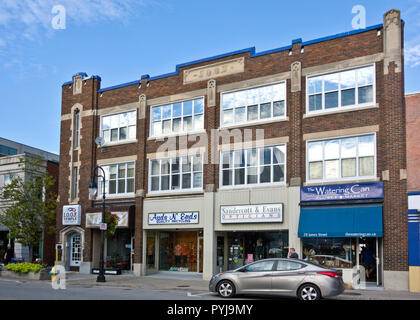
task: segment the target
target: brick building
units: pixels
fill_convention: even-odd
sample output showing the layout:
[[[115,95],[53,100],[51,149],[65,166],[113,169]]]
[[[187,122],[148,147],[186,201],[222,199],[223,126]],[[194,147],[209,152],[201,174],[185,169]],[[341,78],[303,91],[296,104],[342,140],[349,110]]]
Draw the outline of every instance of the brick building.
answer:
[[[104,169],[106,177],[106,204],[110,211],[118,216],[120,223],[115,236],[106,240],[106,266],[131,271],[137,276],[160,272],[191,272],[201,274],[205,280],[219,270],[231,269],[261,258],[286,256],[289,248],[294,247],[301,257],[326,265],[343,269],[346,282],[351,282],[352,267],[368,263],[371,270],[369,285],[401,289],[408,288],[407,218],[403,46],[403,24],[398,9],[385,13],[383,24],[310,41],[293,40],[291,45],[263,52],[250,48],[178,65],[175,72],[153,77],[144,74],[140,80],[101,89],[101,77],[79,73],[62,86],[60,169],[60,181],[60,207],[57,217],[57,241],[64,244],[60,260],[68,268],[88,272],[99,265],[100,233],[98,229],[101,194],[90,201],[87,188],[92,171],[98,164]],[[104,144],[96,145],[95,138],[103,137]]]

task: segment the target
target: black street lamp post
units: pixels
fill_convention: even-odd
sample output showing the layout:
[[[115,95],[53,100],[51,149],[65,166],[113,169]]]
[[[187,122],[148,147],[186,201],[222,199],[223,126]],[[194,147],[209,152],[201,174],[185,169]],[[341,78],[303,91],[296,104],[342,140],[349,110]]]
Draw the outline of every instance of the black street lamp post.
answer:
[[[88,185],[89,192],[90,196],[94,197],[97,193],[98,189],[97,185],[95,181],[95,177],[102,178],[102,184],[103,188],[102,195],[102,220],[101,218],[102,223],[105,223],[105,172],[102,167],[96,166],[92,172],[91,179]],[[104,231],[101,227],[101,240],[100,259],[99,274],[97,278],[96,282],[106,282],[104,270]],[[99,168],[102,172],[102,174],[98,174]]]

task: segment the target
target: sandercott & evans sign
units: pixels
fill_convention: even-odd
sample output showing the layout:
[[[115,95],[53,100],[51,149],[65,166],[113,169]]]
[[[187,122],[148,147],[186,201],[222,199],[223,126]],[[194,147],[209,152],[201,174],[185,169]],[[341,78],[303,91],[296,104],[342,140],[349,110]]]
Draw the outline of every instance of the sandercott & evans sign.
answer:
[[[220,223],[253,223],[276,222],[283,222],[283,206],[282,202],[277,204],[247,205],[235,206],[220,206]]]

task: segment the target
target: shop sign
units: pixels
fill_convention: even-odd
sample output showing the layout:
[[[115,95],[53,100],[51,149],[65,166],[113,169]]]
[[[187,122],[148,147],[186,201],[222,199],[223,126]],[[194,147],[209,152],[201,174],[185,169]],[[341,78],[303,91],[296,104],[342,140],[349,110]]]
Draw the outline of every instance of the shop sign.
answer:
[[[198,224],[199,222],[199,213],[198,211],[196,212],[185,212],[163,213],[149,213],[149,225],[172,224]]]
[[[63,205],[62,224],[65,225],[80,225],[81,223],[81,205],[65,205],[64,207]]]
[[[86,227],[91,228],[101,227],[100,226],[102,222],[102,212],[97,212],[93,213],[86,213]],[[118,222],[117,227],[128,227],[128,224],[129,216],[128,212],[110,212],[117,218]]]
[[[282,202],[277,204],[249,205],[237,206],[220,206],[220,213],[221,223],[253,223],[276,222],[283,222],[283,206]]]
[[[311,186],[307,186],[301,187],[301,202],[310,201],[346,200],[371,199],[384,198],[383,187],[383,182],[375,182],[373,183],[355,183],[347,184],[329,185]]]

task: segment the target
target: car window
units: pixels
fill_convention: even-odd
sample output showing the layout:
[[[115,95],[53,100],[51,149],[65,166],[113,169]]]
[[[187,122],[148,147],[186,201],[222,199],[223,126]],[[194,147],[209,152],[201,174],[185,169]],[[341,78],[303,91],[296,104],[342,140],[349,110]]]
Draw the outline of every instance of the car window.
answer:
[[[264,271],[272,271],[273,265],[274,265],[274,261],[261,261],[245,267],[245,270],[249,272]]]
[[[301,263],[290,261],[283,260],[279,260],[277,264],[276,271],[282,271],[295,270],[300,269],[304,267]]]

